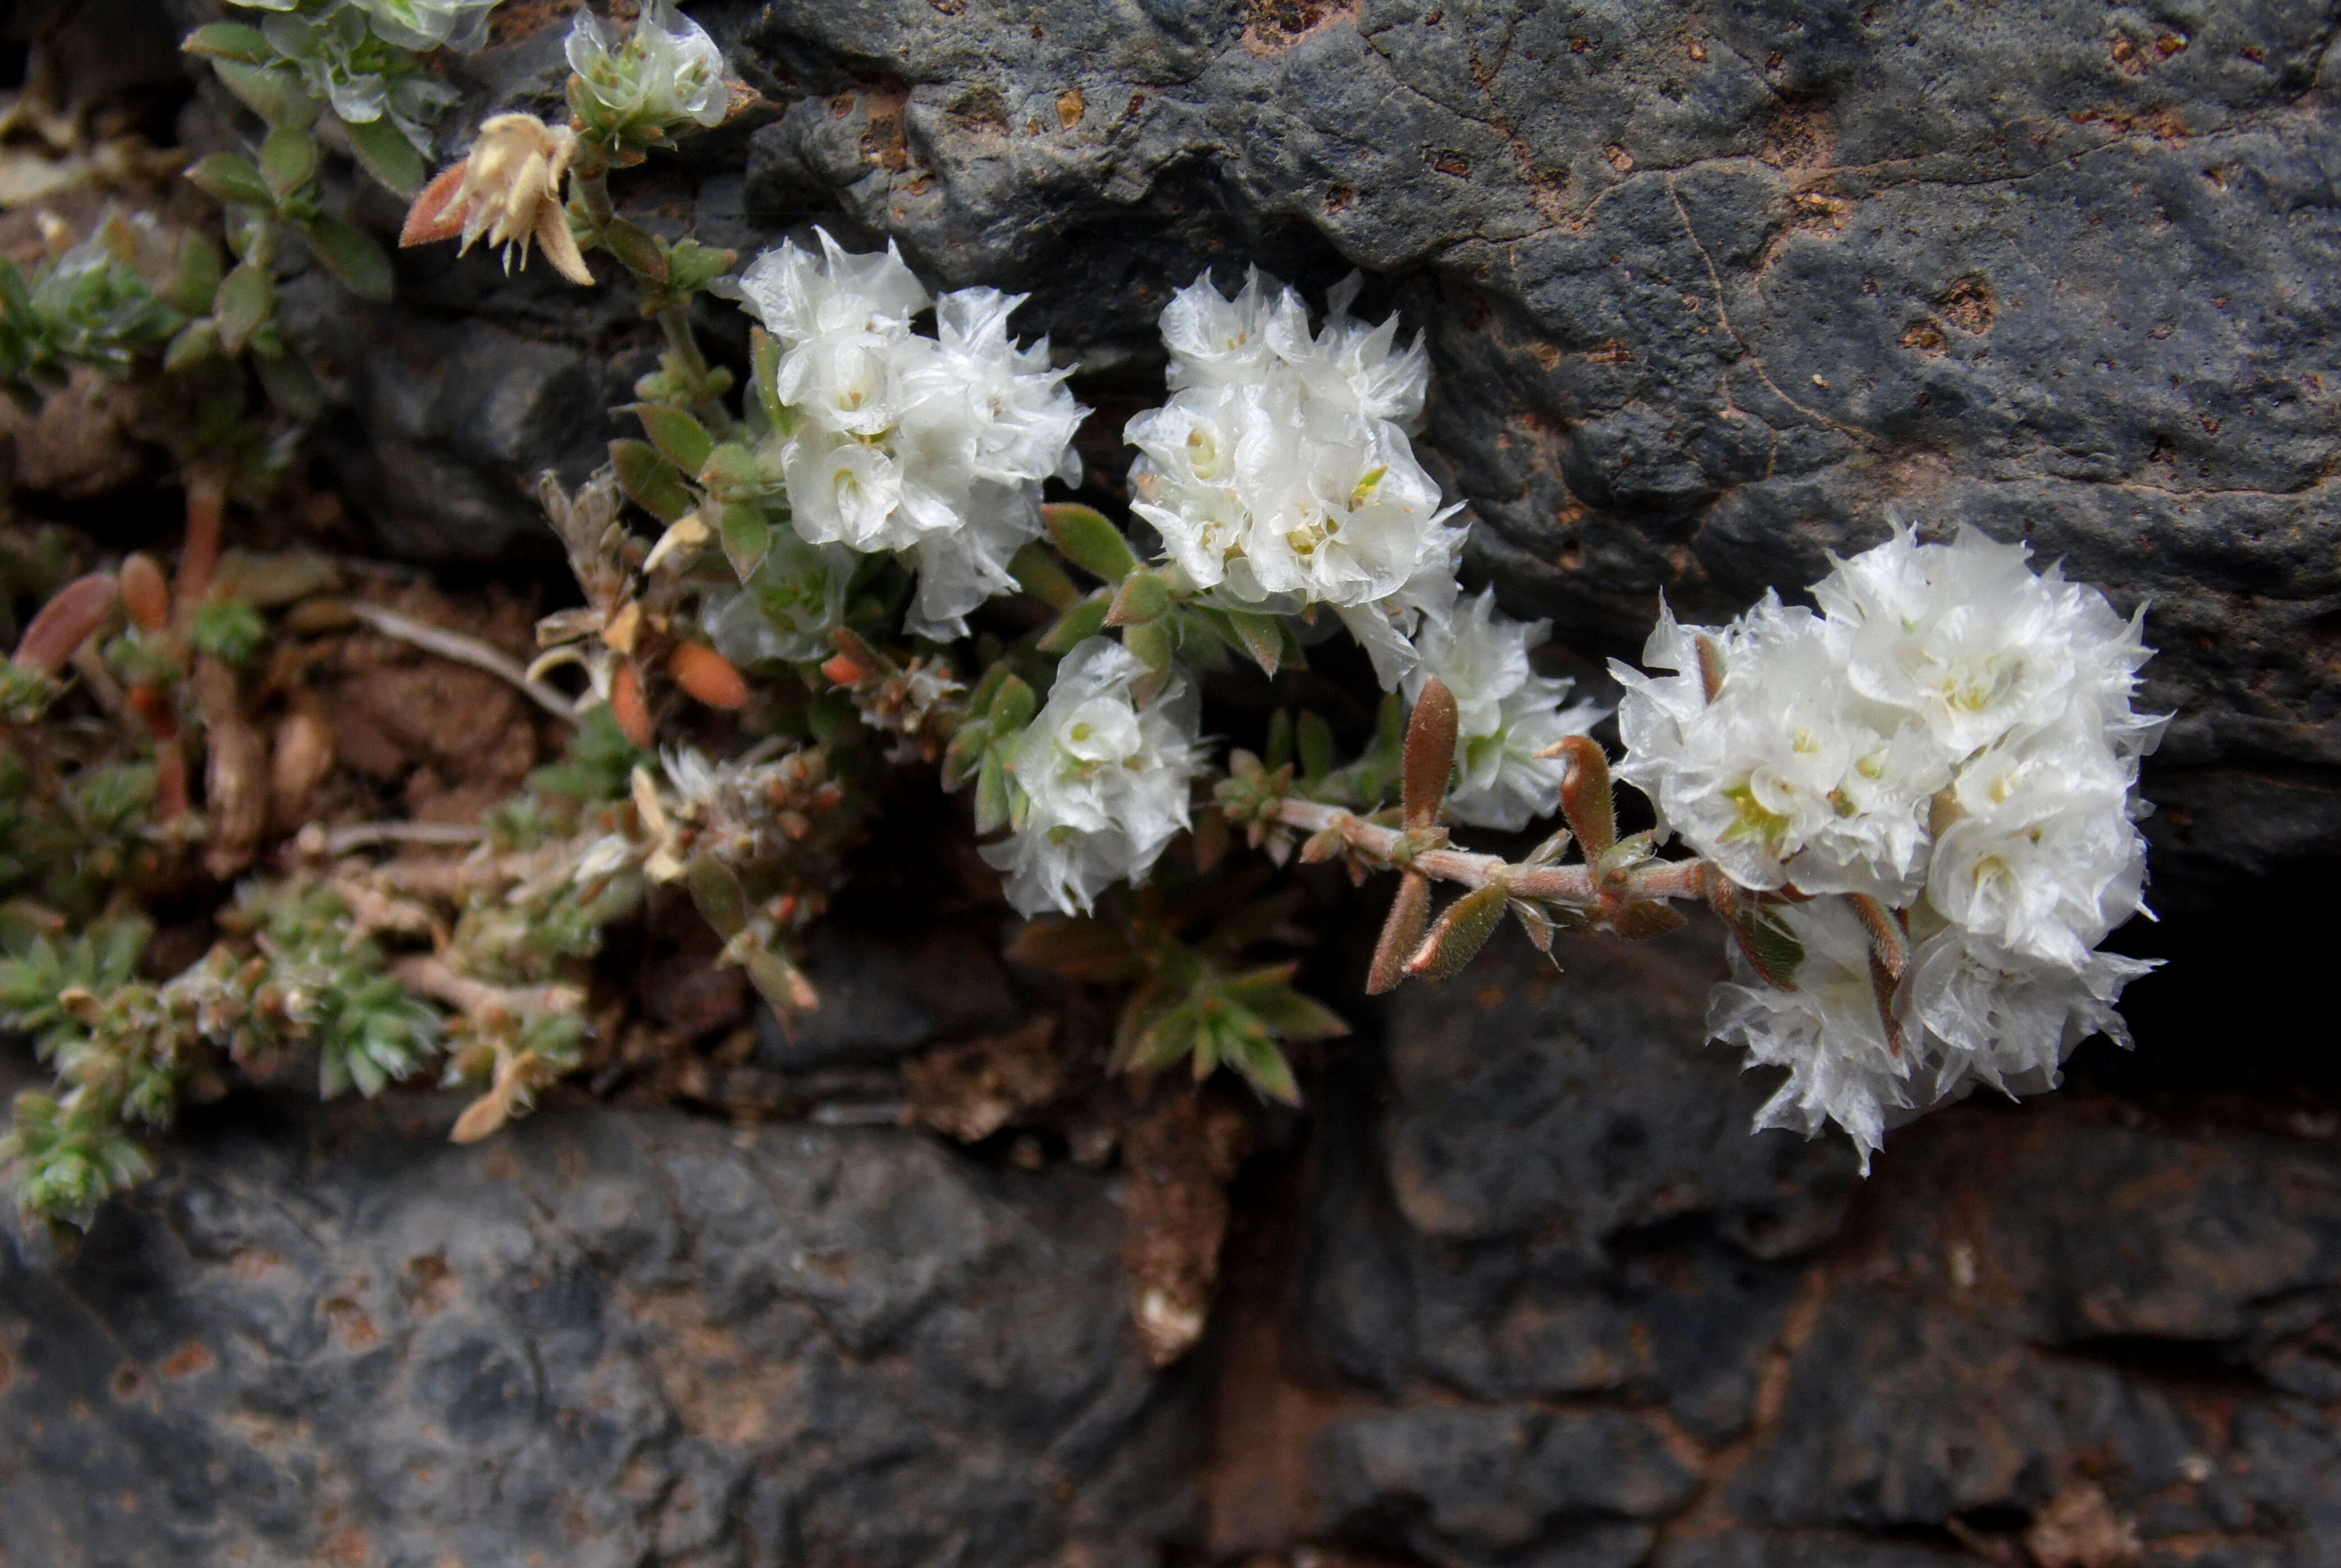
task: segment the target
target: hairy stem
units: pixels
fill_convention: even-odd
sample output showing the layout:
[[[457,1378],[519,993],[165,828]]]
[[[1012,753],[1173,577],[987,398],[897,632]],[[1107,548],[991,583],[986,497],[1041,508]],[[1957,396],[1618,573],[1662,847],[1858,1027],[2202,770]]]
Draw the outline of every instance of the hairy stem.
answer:
[[[1500,880],[1516,897],[1592,908],[1613,903],[1707,898],[1711,871],[1705,860],[1650,861],[1604,876],[1587,865],[1527,867],[1506,862],[1499,857],[1451,849],[1428,849],[1403,859],[1407,834],[1400,829],[1375,824],[1344,809],[1287,797],[1263,807],[1263,814],[1290,827],[1312,834],[1332,829],[1359,855],[1391,867],[1402,863],[1430,878],[1476,888]]]

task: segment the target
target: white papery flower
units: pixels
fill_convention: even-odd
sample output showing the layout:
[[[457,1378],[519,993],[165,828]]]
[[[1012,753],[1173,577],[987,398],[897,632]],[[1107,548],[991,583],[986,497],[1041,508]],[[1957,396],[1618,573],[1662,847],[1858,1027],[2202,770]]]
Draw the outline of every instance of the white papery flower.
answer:
[[[1805,892],[1858,891],[1899,905],[1916,893],[1925,876],[1929,802],[1950,779],[1950,760],[1904,712],[1864,699],[1847,680],[1841,658],[1820,618],[1768,596],[1728,629],[1699,634],[1680,627],[1665,606],[1643,655],[1646,664],[1677,673],[1654,678],[1613,660],[1611,671],[1626,688],[1618,714],[1627,753],[1617,772],[1654,800],[1662,830],[1677,832],[1744,887],[1771,891],[1792,884]],[[1712,700],[1707,699],[1699,643],[1702,634],[1721,680]]]
[[[1018,549],[1040,533],[1040,483],[1049,477],[1078,478],[1071,441],[1085,412],[1061,386],[1067,372],[1050,369],[1046,341],[1019,347],[1006,323],[1023,298],[977,287],[931,299],[891,243],[884,253],[853,255],[819,231],[819,257],[790,242],[759,258],[740,281],[743,302],[782,345],[774,392],[792,414],[779,453],[795,530],[809,543],[842,545],[859,552],[904,551],[919,570],[919,589],[905,629],[940,640],[965,634],[965,614],[1014,583],[1006,568]],[[931,303],[937,313],[938,336],[914,333],[911,321]]]
[[[832,632],[841,625],[857,558],[842,545],[811,545],[788,531],[776,531],[766,556],[737,589],[714,588],[702,594],[699,614],[702,627],[714,648],[737,668],[825,659],[834,650]]]
[[[1859,919],[1841,898],[1824,898],[1770,911],[1805,948],[1795,989],[1783,991],[1764,981],[1736,948],[1730,954],[1736,980],[1717,987],[1711,997],[1707,1025],[1713,1038],[1744,1047],[1752,1064],[1787,1067],[1789,1077],[1756,1115],[1756,1127],[1787,1127],[1812,1136],[1828,1120],[1843,1128],[1859,1149],[1864,1175],[1884,1136],[1889,1113],[1914,1104],[1908,1081],[1912,1063],[1895,1050],[1876,1001],[1869,968],[1869,939]]]
[[[593,119],[612,128],[663,134],[688,121],[710,128],[722,123],[730,105],[721,49],[702,26],[676,10],[671,0],[650,0],[638,15],[632,34],[623,40],[590,9],[580,9],[566,39],[563,52],[580,81]]]
[[[1336,291],[1325,326],[1312,334],[1299,295],[1252,273],[1233,300],[1220,295],[1207,275],[1177,295],[1163,313],[1163,338],[1170,352],[1170,402],[1132,419],[1125,433],[1141,453],[1132,467],[1133,511],[1156,528],[1169,555],[1195,583],[1231,604],[1284,613],[1319,603],[1353,611],[1424,591],[1425,576],[1439,579],[1449,599],[1460,531],[1449,525],[1437,484],[1414,456],[1408,431],[1419,420],[1428,371],[1421,345],[1396,350],[1394,323],[1369,326],[1347,314],[1355,285]],[[1386,684],[1395,685],[1404,665],[1376,621],[1359,619]],[[1419,618],[1419,602],[1397,606],[1400,619]]]
[[[1177,677],[1141,710],[1131,698],[1132,684],[1147,671],[1143,662],[1112,640],[1101,637],[1081,641],[1061,663],[1047,700],[1011,751],[1008,767],[1021,795],[1021,816],[1009,839],[981,850],[987,862],[1006,874],[1009,901],[1028,916],[1053,909],[1068,914],[1086,912],[1099,894],[1117,880],[1141,880],[1173,836],[1189,824],[1190,782],[1203,759],[1197,734],[1198,700],[1192,688]]]
[[[444,47],[464,54],[475,53],[487,43],[490,14],[499,0],[346,0],[351,6],[366,14],[375,34],[386,42],[418,52]]]
[[[1418,700],[1430,677],[1438,677],[1455,697],[1458,710],[1457,782],[1446,799],[1449,816],[1468,825],[1515,831],[1556,810],[1565,764],[1536,754],[1569,735],[1584,733],[1608,711],[1591,701],[1569,702],[1573,681],[1535,674],[1529,655],[1549,633],[1549,621],[1515,622],[1497,612],[1491,590],[1425,623],[1414,644],[1418,656],[1403,687],[1410,700]]]
[[[2138,616],[2125,620],[2095,590],[2031,569],[2027,551],[1963,528],[1950,544],[1924,544],[1898,525],[1889,541],[1838,565],[1814,590],[1819,615],[1767,601],[1703,642],[1663,612],[1645,660],[1678,673],[1655,678],[1618,668],[1629,690],[1619,716],[1629,755],[1618,771],[1658,801],[1661,820],[1748,888],[1873,896],[1911,949],[1888,1002],[1901,1038],[1896,1051],[1871,978],[1869,930],[1850,901],[1828,896],[1775,911],[1806,950],[1788,992],[1766,983],[1738,956],[1743,982],[1718,992],[1711,1027],[1792,1077],[1765,1112],[1764,1125],[1842,1124],[1868,1157],[1888,1121],[1986,1084],[2012,1093],[2055,1085],[2064,1056],[2092,1032],[2128,1040],[2114,1006],[2124,986],[2152,965],[2094,950],[2119,923],[2143,909],[2144,841],[2137,828],[2138,759],[2157,743],[2164,720],[2134,711],[2136,673],[2147,657]]]

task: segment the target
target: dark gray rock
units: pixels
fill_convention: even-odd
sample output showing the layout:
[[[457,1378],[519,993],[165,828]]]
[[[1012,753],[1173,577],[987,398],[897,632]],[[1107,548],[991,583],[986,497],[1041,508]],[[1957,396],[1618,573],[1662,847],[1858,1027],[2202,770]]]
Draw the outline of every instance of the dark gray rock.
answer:
[[[758,1008],[761,1064],[789,1071],[883,1063],[919,1047],[1014,1028],[1031,1015],[1018,997],[996,948],[979,930],[961,926],[937,927],[925,931],[882,930],[829,923],[816,928],[807,942],[802,967],[822,997],[822,1006],[782,1029],[768,1009]]]
[[[17,1229],[0,1238],[0,1560],[28,1563],[1148,1563],[1190,1526],[1193,1424],[1184,1384],[1149,1374],[1122,1306],[1119,1216],[1102,1179],[1063,1167],[1041,1176],[972,1166],[916,1136],[789,1127],[746,1133],[677,1115],[548,1109],[499,1142],[463,1150],[444,1144],[445,1107],[355,1108],[206,1120],[134,1201],[107,1206],[72,1260]]]
[[[1394,1390],[1424,1377],[1489,1400],[1626,1389],[1654,1390],[1694,1432],[1718,1440],[1746,1423],[1758,1370],[1804,1274],[1793,1258],[1830,1236],[1856,1185],[1849,1152],[1840,1144],[1748,1130],[1768,1087],[1744,1075],[1732,1053],[1700,1044],[1705,992],[1718,971],[1720,932],[1703,921],[1679,935],[1636,947],[1563,939],[1558,972],[1518,942],[1446,987],[1402,991],[1388,1018],[1383,1109],[1341,1104],[1330,1111],[1310,1294],[1315,1343],[1344,1373]]]
[[[1431,1407],[1356,1419],[1332,1426],[1320,1440],[1319,1464],[1330,1508],[1338,1519],[1379,1516],[1401,1520],[1410,1545],[1432,1561],[1459,1564],[1519,1561],[1559,1568],[1625,1568],[1641,1559],[1656,1533],[1645,1521],[1664,1516],[1686,1501],[1697,1486],[1696,1474],[1669,1454],[1659,1433],[1648,1423],[1615,1411],[1551,1414],[1519,1410],[1459,1410]]]
[[[2025,538],[2126,606],[2151,601],[2151,703],[2179,714],[2153,789],[2176,807],[2154,829],[2172,894],[2292,857],[2340,852],[2338,667],[2322,656],[2341,597],[2333,478],[2341,446],[2334,176],[2341,159],[2328,80],[2341,15],[2328,3],[2114,7],[2071,0],[1982,16],[1911,1],[1707,7],[1414,0],[1075,0],[709,3],[694,6],[765,104],[622,185],[645,220],[752,250],[812,219],[866,241],[892,235],[932,279],[1031,291],[1021,322],[1083,366],[1095,475],[1111,488],[1123,462],[1113,431],[1159,387],[1153,315],[1202,266],[1259,263],[1312,288],[1360,266],[1430,338],[1439,374],[1431,436],[1477,518],[1473,566],[1582,651],[1632,652],[1662,590],[1689,615],[1728,616],[1770,585],[1795,590],[1898,517]],[[350,461],[393,546],[442,560],[532,548],[536,529],[520,486],[542,464],[583,465],[605,435],[593,400],[634,372],[650,340],[595,295],[411,259],[407,306],[368,325]],[[561,74],[553,32],[526,25],[463,69],[475,92],[444,139],[496,105],[553,103]],[[465,332],[490,390],[438,369]],[[460,495],[458,530],[432,498],[443,479]]]

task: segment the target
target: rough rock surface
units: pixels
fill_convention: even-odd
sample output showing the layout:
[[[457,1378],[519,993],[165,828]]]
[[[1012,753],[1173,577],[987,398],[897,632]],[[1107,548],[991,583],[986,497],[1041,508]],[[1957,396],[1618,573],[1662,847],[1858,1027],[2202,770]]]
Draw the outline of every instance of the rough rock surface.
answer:
[[[2151,603],[2152,701],[2178,714],[2156,778],[2165,883],[2341,852],[2341,667],[2326,655],[2341,602],[2341,291],[2333,264],[2341,137],[2330,99],[2341,12],[2328,3],[1949,7],[1917,0],[1777,0],[1744,6],[1469,0],[780,0],[694,5],[765,102],[622,191],[645,221],[751,250],[817,219],[865,242],[891,235],[931,279],[1031,292],[1021,322],[1081,365],[1095,481],[1118,481],[1120,420],[1160,395],[1153,315],[1200,267],[1258,263],[1315,289],[1356,265],[1429,337],[1439,375],[1430,436],[1477,519],[1473,568],[1584,651],[1633,652],[1663,590],[1685,612],[1718,618],[1882,535],[1890,515],[2025,538],[2127,606]],[[652,340],[615,299],[436,254],[408,258],[398,311],[362,313],[319,285],[294,312],[353,412],[339,445],[397,551],[442,559],[493,559],[539,541],[525,481],[546,462],[582,471],[615,427],[597,415],[649,362]],[[490,107],[557,94],[562,5],[516,10],[448,130],[450,146]]]
[[[1757,1087],[1679,1018],[1706,989],[1714,934],[1701,928],[1628,953],[1579,942],[1558,977],[1521,958],[1403,998],[1390,1021],[1381,1076],[1361,1062],[1353,1102],[1329,1111],[1289,1363],[1374,1394],[1319,1407],[1287,1434],[1314,1445],[1314,1485],[1290,1501],[1312,1529],[1437,1563],[1679,1568],[1913,1568],[1970,1560],[2074,1568],[2187,1563],[2306,1567],[2341,1554],[2341,1162],[2328,1114],[2279,1120],[2156,1116],[2138,1101],[2073,1088],[2025,1106],[1967,1104],[1899,1130],[1858,1196],[1843,1147],[1744,1131]]]
[[[443,1142],[452,1107],[396,1116],[360,1108],[207,1119],[134,1201],[109,1206],[70,1262],[36,1234],[0,1233],[0,1563],[21,1564],[599,1565],[1150,1563],[1193,1513],[1194,1402],[1185,1381],[1150,1374],[1121,1306],[1119,1217],[1104,1179],[1064,1166],[1042,1176],[977,1166],[914,1135],[790,1126],[741,1133],[678,1113],[550,1112],[503,1142],[461,1151]]]

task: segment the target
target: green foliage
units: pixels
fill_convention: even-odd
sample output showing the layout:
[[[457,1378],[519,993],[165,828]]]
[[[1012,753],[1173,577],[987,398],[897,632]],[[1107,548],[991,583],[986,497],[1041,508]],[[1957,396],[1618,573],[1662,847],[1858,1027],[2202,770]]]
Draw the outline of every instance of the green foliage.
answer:
[[[0,899],[27,898],[71,921],[95,918],[113,886],[154,864],[160,851],[146,837],[156,783],[154,766],[144,762],[106,761],[81,768],[60,779],[46,776],[13,749],[0,757]]]
[[[598,705],[582,717],[561,760],[534,770],[526,782],[531,794],[555,797],[579,803],[612,801],[625,798],[633,769],[653,760],[652,754],[636,746],[623,733],[607,705]]]
[[[138,264],[156,241],[153,230],[115,220],[27,278],[15,261],[0,256],[0,385],[29,411],[37,410],[44,390],[63,385],[73,365],[88,365],[115,376],[126,374],[142,356],[157,356],[182,323],[182,314],[162,298]]]
[[[239,600],[225,600],[204,604],[195,610],[191,630],[192,639],[197,650],[233,666],[240,666],[249,661],[267,640],[268,623],[256,607]]]

